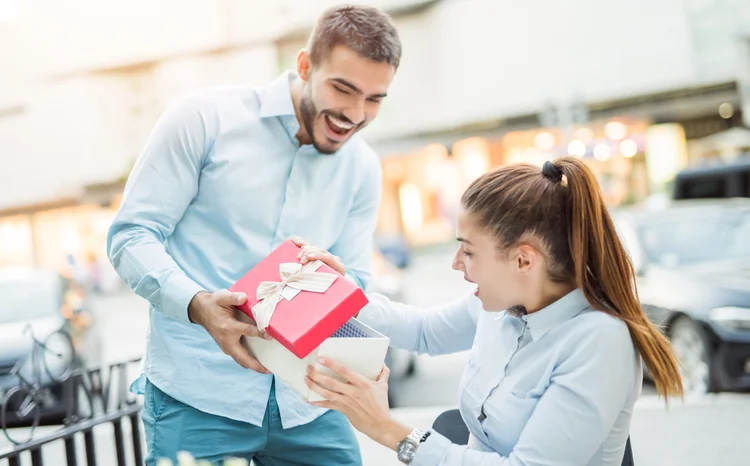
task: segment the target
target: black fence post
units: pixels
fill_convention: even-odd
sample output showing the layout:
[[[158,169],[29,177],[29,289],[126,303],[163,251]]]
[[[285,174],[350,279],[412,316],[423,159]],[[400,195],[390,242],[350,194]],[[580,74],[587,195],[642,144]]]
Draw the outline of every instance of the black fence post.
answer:
[[[133,449],[135,464],[140,466],[144,464],[143,459],[143,455],[142,451],[140,421],[138,414],[138,412],[133,412],[130,416],[131,429],[133,445]]]
[[[123,437],[122,418],[113,421],[114,435],[115,446],[116,452],[117,462],[118,466],[126,466],[125,453]]]
[[[77,455],[75,441],[75,437],[71,435],[70,437],[65,438],[64,442],[65,444],[66,454],[67,466],[77,466]]]
[[[93,431],[92,429],[84,430],[84,437],[86,453],[87,461],[87,466],[96,466],[97,463],[96,458],[96,452]]]
[[[41,452],[41,447],[31,450],[31,452],[32,466],[43,466],[43,460]]]

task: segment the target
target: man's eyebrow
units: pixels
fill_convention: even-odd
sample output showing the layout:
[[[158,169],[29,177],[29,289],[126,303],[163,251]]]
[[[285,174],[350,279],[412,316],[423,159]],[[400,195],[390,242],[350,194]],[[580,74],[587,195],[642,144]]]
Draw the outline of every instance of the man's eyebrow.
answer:
[[[333,81],[345,87],[358,94],[363,94],[363,91],[353,84],[341,78],[332,78],[332,82]]]

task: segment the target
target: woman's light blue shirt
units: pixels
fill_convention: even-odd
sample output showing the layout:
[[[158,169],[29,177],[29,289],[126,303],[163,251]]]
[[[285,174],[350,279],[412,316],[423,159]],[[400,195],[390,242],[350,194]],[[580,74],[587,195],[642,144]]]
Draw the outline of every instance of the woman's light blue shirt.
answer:
[[[473,295],[437,308],[426,310],[392,302],[380,295],[369,295],[371,302],[359,315],[362,321],[390,337],[392,346],[433,355],[446,354],[471,348],[468,365],[461,379],[458,394],[460,411],[471,433],[468,447],[457,445],[435,432],[419,447],[412,466],[454,465],[519,466],[539,465],[572,466],[619,466],[622,461],[635,401],[640,396],[643,375],[640,357],[634,347],[628,328],[621,320],[591,308],[581,290],[575,290],[550,306],[529,315],[517,317],[506,312],[492,313],[483,311],[480,301]]]

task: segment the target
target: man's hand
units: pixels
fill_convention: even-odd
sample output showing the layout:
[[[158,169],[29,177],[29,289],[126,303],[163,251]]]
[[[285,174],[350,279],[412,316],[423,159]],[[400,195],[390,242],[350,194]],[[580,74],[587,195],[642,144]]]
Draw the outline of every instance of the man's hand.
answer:
[[[244,303],[248,297],[243,293],[233,293],[225,289],[214,293],[202,292],[197,293],[190,302],[188,309],[188,314],[191,321],[204,327],[217,343],[224,353],[230,356],[243,367],[261,373],[267,374],[270,372],[248,353],[241,343],[241,337],[245,336],[266,337],[262,335],[254,324],[242,322],[235,317],[236,307]]]
[[[343,276],[346,272],[346,268],[341,259],[322,248],[310,245],[304,240],[296,235],[290,238],[297,246],[302,248],[302,251],[299,253],[298,258],[301,264],[303,265],[310,261],[319,260]]]

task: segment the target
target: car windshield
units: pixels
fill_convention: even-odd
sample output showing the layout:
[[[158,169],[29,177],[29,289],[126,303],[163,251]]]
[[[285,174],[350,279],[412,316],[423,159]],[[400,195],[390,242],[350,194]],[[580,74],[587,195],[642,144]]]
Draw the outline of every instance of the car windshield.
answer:
[[[58,278],[45,276],[6,281],[0,281],[0,323],[20,322],[54,315],[59,312],[62,302],[62,284]]]
[[[671,267],[707,261],[750,258],[750,213],[718,209],[714,212],[679,218],[664,218],[654,223],[642,225],[639,229],[643,251],[649,262]]]

